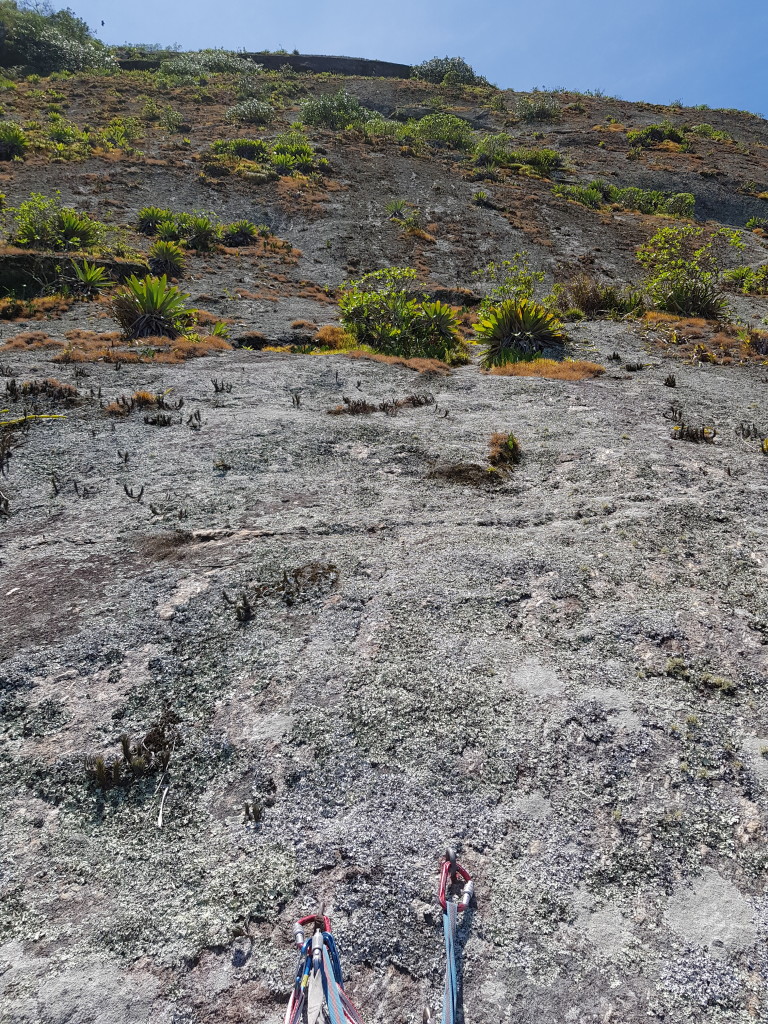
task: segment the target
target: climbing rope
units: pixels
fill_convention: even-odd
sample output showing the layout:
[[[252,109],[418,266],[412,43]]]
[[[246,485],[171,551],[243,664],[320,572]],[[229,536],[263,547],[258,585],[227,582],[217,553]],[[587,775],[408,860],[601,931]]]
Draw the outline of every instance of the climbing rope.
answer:
[[[458,921],[458,914],[466,909],[472,899],[474,887],[471,877],[465,868],[457,862],[455,850],[449,849],[441,861],[439,891],[439,899],[443,912],[443,927],[446,951],[446,963],[442,1018],[442,1024],[456,1024],[456,1015],[459,991],[458,972],[455,943]],[[449,896],[448,890],[456,884],[463,882],[463,890],[458,902]]]
[[[337,947],[331,931],[331,920],[325,916],[310,916],[299,920],[294,926],[294,936],[300,952],[293,989],[286,1012],[285,1024],[298,1024],[306,1017],[306,1024],[319,1024],[324,1011],[330,1024],[362,1024],[359,1013],[344,991],[342,971]],[[305,939],[305,930],[310,924],[312,929],[310,937]]]

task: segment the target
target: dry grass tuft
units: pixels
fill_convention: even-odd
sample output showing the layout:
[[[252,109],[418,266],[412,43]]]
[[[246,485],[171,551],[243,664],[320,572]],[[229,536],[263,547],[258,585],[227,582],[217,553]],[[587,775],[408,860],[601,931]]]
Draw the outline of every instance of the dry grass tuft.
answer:
[[[62,343],[51,338],[44,331],[34,331],[21,333],[9,339],[4,345],[0,346],[0,351],[41,349],[48,348],[54,348],[60,346]]]
[[[489,444],[489,464],[498,469],[508,469],[522,461],[522,451],[518,440],[512,433],[496,432],[491,436]]]
[[[605,369],[602,365],[586,361],[576,360],[568,360],[560,361],[548,359],[536,359],[492,367],[488,372],[493,375],[525,377],[536,377],[555,380],[575,381],[594,378],[605,373]]]
[[[335,325],[323,325],[317,332],[315,339],[317,343],[329,349],[340,350],[348,349],[356,344],[355,339],[342,328]]]
[[[440,376],[445,376],[451,374],[451,367],[446,363],[437,359],[425,358],[406,358],[391,356],[359,350],[355,350],[343,353],[351,358],[364,358],[390,365],[401,366],[422,373],[433,373]]]

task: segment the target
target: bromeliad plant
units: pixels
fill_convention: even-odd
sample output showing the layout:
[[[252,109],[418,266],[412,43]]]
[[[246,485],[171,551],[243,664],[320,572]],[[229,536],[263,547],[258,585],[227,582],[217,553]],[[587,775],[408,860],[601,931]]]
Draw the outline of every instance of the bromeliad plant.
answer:
[[[195,311],[187,308],[186,300],[190,297],[171,284],[164,276],[139,278],[133,275],[125,281],[126,290],[116,295],[112,306],[113,314],[128,338],[133,339],[155,336],[177,338],[195,324]]]
[[[176,242],[159,240],[149,248],[148,260],[151,271],[155,275],[165,275],[178,278],[183,275],[186,264],[186,256],[184,251]]]
[[[358,342],[384,354],[405,357],[435,358],[451,364],[467,362],[467,347],[458,334],[458,321],[451,307],[441,302],[430,302],[416,284],[416,271],[411,268],[387,268],[366,275],[360,279],[347,282],[342,286],[339,304],[343,326]]]
[[[545,347],[564,344],[567,339],[560,320],[544,306],[528,298],[506,300],[488,310],[474,326],[477,336],[484,345],[481,362],[484,369],[539,357]]]
[[[73,267],[77,280],[75,291],[78,296],[89,299],[95,297],[101,288],[106,287],[109,282],[106,269],[84,260],[81,266],[73,263]]]

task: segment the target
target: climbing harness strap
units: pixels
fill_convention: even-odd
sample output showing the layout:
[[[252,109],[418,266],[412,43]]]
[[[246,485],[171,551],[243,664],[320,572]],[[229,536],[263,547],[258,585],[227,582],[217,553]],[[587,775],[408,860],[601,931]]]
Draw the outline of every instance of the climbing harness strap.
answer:
[[[285,1024],[299,1024],[303,1019],[305,1003],[307,1007],[307,1024],[319,1024],[324,1005],[329,1024],[363,1024],[359,1014],[344,990],[341,966],[337,948],[331,930],[331,923],[327,917],[317,918],[313,916],[299,920],[294,927],[294,935],[300,951],[293,989],[286,1012]],[[314,929],[310,937],[305,940],[304,929],[311,921]]]
[[[458,914],[466,909],[472,899],[474,886],[470,874],[457,862],[455,851],[449,849],[441,862],[439,899],[443,912],[443,927],[446,951],[446,963],[442,1018],[442,1024],[455,1024],[459,990],[457,961],[455,943],[458,921]],[[456,883],[459,879],[464,883],[463,891],[458,903],[450,898],[447,891],[451,885]]]

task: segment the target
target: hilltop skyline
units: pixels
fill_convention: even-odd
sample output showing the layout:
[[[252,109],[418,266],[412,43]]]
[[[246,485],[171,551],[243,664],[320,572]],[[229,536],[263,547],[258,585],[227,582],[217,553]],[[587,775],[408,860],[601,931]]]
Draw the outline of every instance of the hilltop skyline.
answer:
[[[184,49],[219,47],[236,50],[284,49],[416,63],[436,55],[461,55],[495,85],[518,90],[561,87],[581,91],[598,89],[623,99],[667,104],[680,99],[686,107],[702,104],[768,114],[768,83],[760,62],[749,57],[748,42],[768,33],[768,10],[748,1],[730,5],[728,18],[713,0],[678,0],[673,5],[653,0],[642,8],[620,9],[604,0],[595,0],[577,9],[563,0],[545,0],[537,5],[503,5],[496,0],[478,0],[468,25],[465,6],[453,0],[441,4],[428,0],[415,5],[393,0],[383,25],[372,15],[361,18],[359,7],[348,0],[309,4],[301,0],[290,9],[263,4],[245,5],[239,0],[222,0],[214,8],[197,0],[159,5],[137,0],[130,6],[108,8],[103,0],[73,0],[71,7],[105,43],[177,43]]]

